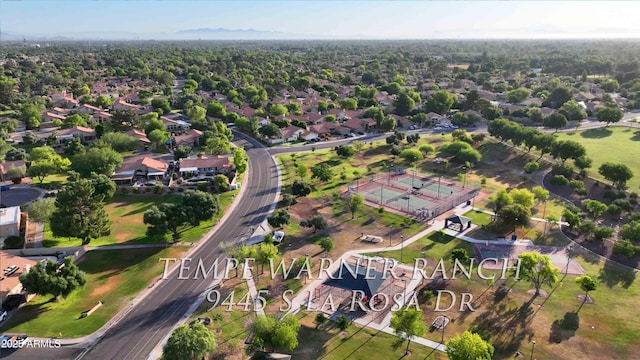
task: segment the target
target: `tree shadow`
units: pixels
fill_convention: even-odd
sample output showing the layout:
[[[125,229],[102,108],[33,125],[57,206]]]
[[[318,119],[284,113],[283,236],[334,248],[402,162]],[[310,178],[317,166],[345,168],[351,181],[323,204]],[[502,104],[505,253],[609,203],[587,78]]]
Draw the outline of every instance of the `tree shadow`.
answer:
[[[630,287],[635,280],[636,276],[636,271],[633,269],[621,266],[613,261],[607,260],[598,275],[598,280],[603,283],[610,288],[616,285],[620,285],[622,287],[626,289]]]
[[[613,131],[611,129],[605,128],[599,128],[597,129],[592,129],[586,130],[580,133],[580,136],[584,138],[595,139],[599,139],[607,137],[612,135]]]
[[[566,312],[563,319],[556,320],[552,323],[549,338],[549,343],[560,343],[569,339],[574,336],[579,327],[579,316],[577,312]]]
[[[635,141],[640,141],[640,131],[636,131],[632,134],[634,135],[630,138],[630,140]]]

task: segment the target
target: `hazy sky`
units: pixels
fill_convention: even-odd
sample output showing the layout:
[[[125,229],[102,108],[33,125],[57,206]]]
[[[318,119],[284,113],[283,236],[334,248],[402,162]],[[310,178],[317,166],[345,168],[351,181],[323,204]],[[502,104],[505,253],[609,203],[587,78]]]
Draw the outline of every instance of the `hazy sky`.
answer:
[[[44,34],[52,36],[65,33],[99,32],[170,33],[183,29],[204,28],[253,29],[288,33],[320,35],[329,38],[583,38],[640,38],[640,2],[636,1],[560,1],[337,1],[311,1],[299,0],[277,1],[226,1],[208,0],[192,1],[170,0],[100,0],[50,0],[46,1],[24,0],[0,0],[0,29],[4,32],[20,34]]]

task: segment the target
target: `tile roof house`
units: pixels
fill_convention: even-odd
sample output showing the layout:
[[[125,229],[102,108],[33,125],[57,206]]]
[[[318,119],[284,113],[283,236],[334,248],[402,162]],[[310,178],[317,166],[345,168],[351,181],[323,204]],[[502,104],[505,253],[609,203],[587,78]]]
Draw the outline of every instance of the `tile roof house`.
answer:
[[[211,176],[218,174],[227,174],[235,169],[228,156],[222,156],[218,155],[218,156],[194,158],[181,159],[179,163],[180,169],[179,171],[182,177],[186,177],[190,174]]]
[[[202,133],[200,130],[190,129],[183,134],[173,137],[172,140],[174,146],[180,146],[180,145],[192,147],[196,146]]]
[[[63,141],[69,139],[73,137],[80,137],[83,142],[90,142],[96,139],[96,133],[94,129],[80,126],[74,126],[74,127],[67,129],[60,130],[56,137],[56,141],[59,145]]]
[[[134,178],[138,177],[142,177],[147,179],[154,178],[162,180],[168,168],[168,163],[165,161],[144,156],[146,157],[138,157],[126,159],[121,166],[116,169],[111,179],[118,183],[132,183]]]
[[[14,255],[4,251],[0,251],[0,263],[4,267],[2,268],[3,274],[2,286],[0,289],[0,298],[5,299],[10,295],[19,294],[23,292],[23,288],[19,278],[23,274],[27,272],[31,267],[36,265],[37,261]],[[27,300],[31,298],[30,296],[26,296]]]
[[[183,132],[189,130],[191,125],[185,121],[181,120],[174,120],[164,116],[159,119],[163,122],[165,126],[167,131],[172,132],[179,132],[177,133]]]
[[[121,110],[125,111],[127,110],[131,110],[139,114],[143,114],[147,113],[146,109],[144,107],[137,105],[129,103],[125,100],[121,98],[118,98],[112,105],[112,110]]]
[[[7,178],[7,172],[10,168],[14,167],[19,168],[23,168],[26,172],[26,164],[24,160],[17,160],[15,161],[8,161],[1,163],[0,164],[0,181],[2,181],[11,180]]]
[[[125,134],[136,138],[141,142],[144,144],[150,144],[150,141],[144,131],[136,129],[132,129],[128,131]]]
[[[342,126],[349,128],[353,133],[362,132],[366,132],[376,126],[376,120],[368,118],[364,119],[358,118],[353,118],[343,122]]]

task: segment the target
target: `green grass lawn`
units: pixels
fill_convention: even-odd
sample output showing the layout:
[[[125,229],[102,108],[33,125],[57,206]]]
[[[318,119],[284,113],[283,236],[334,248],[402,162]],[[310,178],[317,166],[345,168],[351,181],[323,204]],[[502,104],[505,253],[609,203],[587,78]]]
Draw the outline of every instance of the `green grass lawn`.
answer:
[[[474,255],[473,245],[464,241],[443,233],[437,231],[431,233],[420,239],[406,246],[402,250],[397,250],[380,253],[379,255],[386,257],[393,258],[400,261],[402,251],[402,259],[404,263],[415,264],[415,259],[420,258],[448,259],[453,249],[460,248],[466,249],[470,256]]]
[[[636,149],[640,144],[640,130],[634,128],[620,127],[610,127],[606,128],[592,129],[576,132],[558,133],[559,139],[569,139],[577,141],[584,145],[587,151],[587,155],[593,160],[593,166],[589,171],[589,175],[599,180],[610,183],[599,174],[597,170],[600,165],[606,162],[620,162],[625,164],[631,168],[635,175],[627,184],[632,191],[636,191],[640,185],[640,157],[631,149]]]
[[[146,236],[146,226],[143,222],[143,213],[152,206],[165,202],[177,202],[181,197],[175,194],[142,196],[117,194],[107,202],[105,209],[110,218],[112,225],[110,234],[91,241],[90,246],[102,246],[118,244],[145,244],[162,242],[162,239]],[[196,227],[187,226],[182,229],[179,241],[194,242],[200,239],[216,222],[223,215],[224,211],[211,220],[205,221]],[[45,224],[43,244],[48,247],[77,246],[81,245],[81,240],[76,238],[69,238],[54,237],[50,230],[49,224]],[[220,201],[222,208],[226,210],[233,201],[233,196],[240,190],[234,190],[220,195]]]
[[[163,248],[92,251],[85,254],[77,265],[87,273],[87,285],[82,289],[75,291],[65,299],[61,298],[59,302],[51,302],[52,295],[39,295],[19,310],[0,328],[1,332],[25,333],[31,336],[72,338],[87,335],[97,330],[110,319],[141,290],[162,273],[163,264],[157,260],[161,257],[178,257],[187,249],[183,247],[172,247],[168,249]],[[92,308],[99,301],[105,303],[87,318],[79,319],[81,313]]]

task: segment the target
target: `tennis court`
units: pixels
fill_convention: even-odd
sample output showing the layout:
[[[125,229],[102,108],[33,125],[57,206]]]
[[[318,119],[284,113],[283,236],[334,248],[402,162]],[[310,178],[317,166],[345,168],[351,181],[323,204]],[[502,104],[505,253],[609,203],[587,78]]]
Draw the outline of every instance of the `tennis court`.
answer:
[[[392,182],[393,186],[402,188],[415,189],[419,191],[426,196],[436,199],[445,199],[457,195],[462,192],[464,192],[464,188],[448,182],[443,181],[439,178],[429,178],[413,176],[405,173],[405,174],[394,175]]]
[[[433,202],[415,195],[409,190],[404,192],[384,186],[381,186],[377,189],[372,189],[363,193],[364,197],[369,200],[385,206],[389,206],[403,211],[413,213],[416,211],[420,211],[428,209],[433,203]]]

